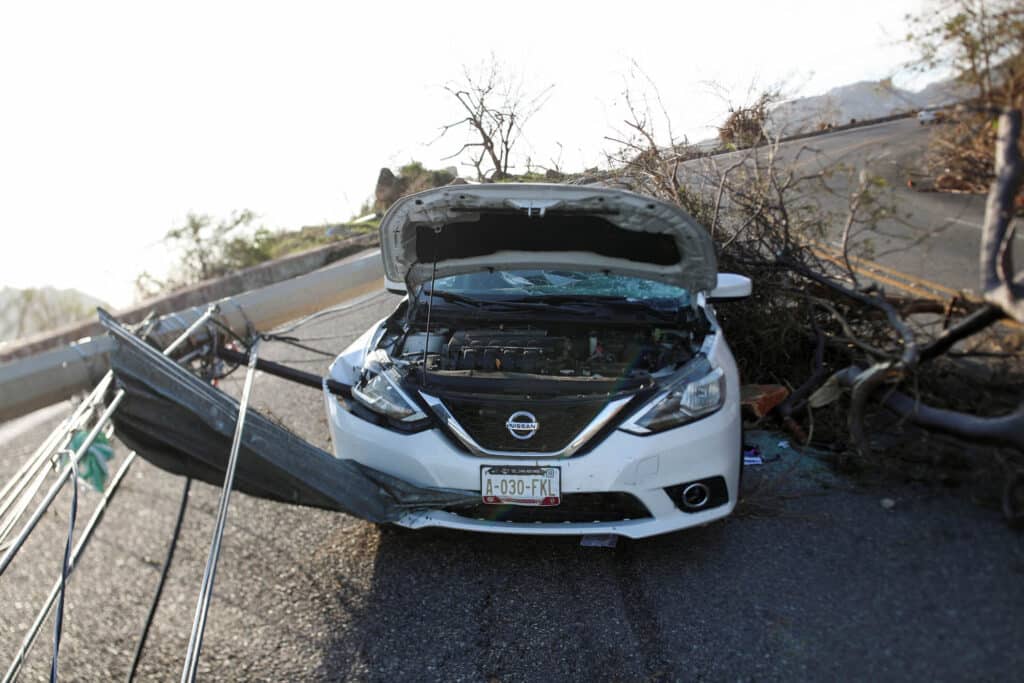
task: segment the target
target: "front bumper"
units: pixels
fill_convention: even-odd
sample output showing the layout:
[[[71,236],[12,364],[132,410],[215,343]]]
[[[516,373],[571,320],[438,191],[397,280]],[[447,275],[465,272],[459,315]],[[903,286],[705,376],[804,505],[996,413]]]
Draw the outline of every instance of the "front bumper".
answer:
[[[737,501],[740,466],[741,436],[740,408],[736,392],[729,392],[724,407],[714,414],[690,424],[657,434],[638,436],[617,429],[588,452],[569,458],[485,457],[469,454],[437,429],[403,435],[358,418],[339,405],[334,395],[324,392],[335,457],[357,461],[418,485],[479,491],[481,465],[540,465],[561,467],[561,494],[619,492],[635,496],[651,513],[642,519],[584,522],[517,522],[478,518],[439,509],[407,513],[397,524],[410,528],[441,527],[483,532],[552,535],[612,534],[635,538],[651,536],[707,523],[730,515]],[[665,489],[682,483],[711,478],[724,477],[728,500],[704,511],[686,512],[676,505]]]

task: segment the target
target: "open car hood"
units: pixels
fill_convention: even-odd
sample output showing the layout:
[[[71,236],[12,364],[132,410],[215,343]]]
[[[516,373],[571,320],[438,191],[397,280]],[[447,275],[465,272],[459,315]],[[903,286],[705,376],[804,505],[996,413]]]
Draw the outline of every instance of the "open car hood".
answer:
[[[496,183],[476,185],[451,185],[403,197],[390,208],[380,224],[380,239],[386,277],[393,282],[404,282],[410,291],[435,275],[441,277],[490,269],[553,269],[606,272],[664,282],[693,292],[710,291],[716,286],[717,264],[713,244],[705,228],[677,206],[632,192],[596,186]]]

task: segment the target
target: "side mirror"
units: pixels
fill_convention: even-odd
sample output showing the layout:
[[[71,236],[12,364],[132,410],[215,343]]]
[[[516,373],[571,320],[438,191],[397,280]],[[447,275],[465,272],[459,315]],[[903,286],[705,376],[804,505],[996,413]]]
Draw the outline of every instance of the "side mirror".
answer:
[[[741,299],[750,296],[752,289],[752,282],[748,277],[732,273],[718,273],[716,285],[715,289],[711,291],[708,297],[710,302],[724,301]]]
[[[405,295],[407,292],[406,287],[404,282],[396,282],[389,279],[385,278],[385,287],[388,292],[399,295]]]

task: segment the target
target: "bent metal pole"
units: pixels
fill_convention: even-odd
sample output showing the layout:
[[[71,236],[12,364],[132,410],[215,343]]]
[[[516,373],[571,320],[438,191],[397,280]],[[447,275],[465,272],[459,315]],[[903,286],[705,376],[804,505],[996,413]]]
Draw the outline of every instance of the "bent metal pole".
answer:
[[[218,508],[214,532],[197,602],[196,610],[181,679],[182,683],[191,683],[195,681],[202,642],[215,576],[239,452],[251,392],[256,369],[259,339],[250,348],[248,366],[239,406],[238,416]]]
[[[71,474],[73,465],[77,465],[112,416],[125,396],[125,390],[119,389],[106,409],[101,415],[82,443],[70,458],[69,462],[35,510],[28,521],[0,559],[0,576],[5,571],[49,506],[59,493]],[[163,351],[163,355],[169,355],[190,337],[201,325],[206,323],[217,311],[217,306],[211,306]],[[109,379],[105,376],[100,384],[109,383]],[[95,390],[92,395],[98,395]]]

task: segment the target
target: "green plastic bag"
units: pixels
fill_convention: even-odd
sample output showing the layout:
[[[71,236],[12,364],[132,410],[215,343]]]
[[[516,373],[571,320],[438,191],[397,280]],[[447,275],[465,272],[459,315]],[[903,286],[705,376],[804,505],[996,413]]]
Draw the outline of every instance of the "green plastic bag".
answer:
[[[103,492],[109,473],[107,462],[113,458],[113,448],[109,441],[103,434],[99,434],[83,455],[78,464],[78,475],[80,479],[87,482],[98,492]],[[88,434],[86,430],[79,430],[73,435],[67,450],[72,454],[78,451]],[[70,458],[66,454],[62,459],[62,464],[66,464]]]

